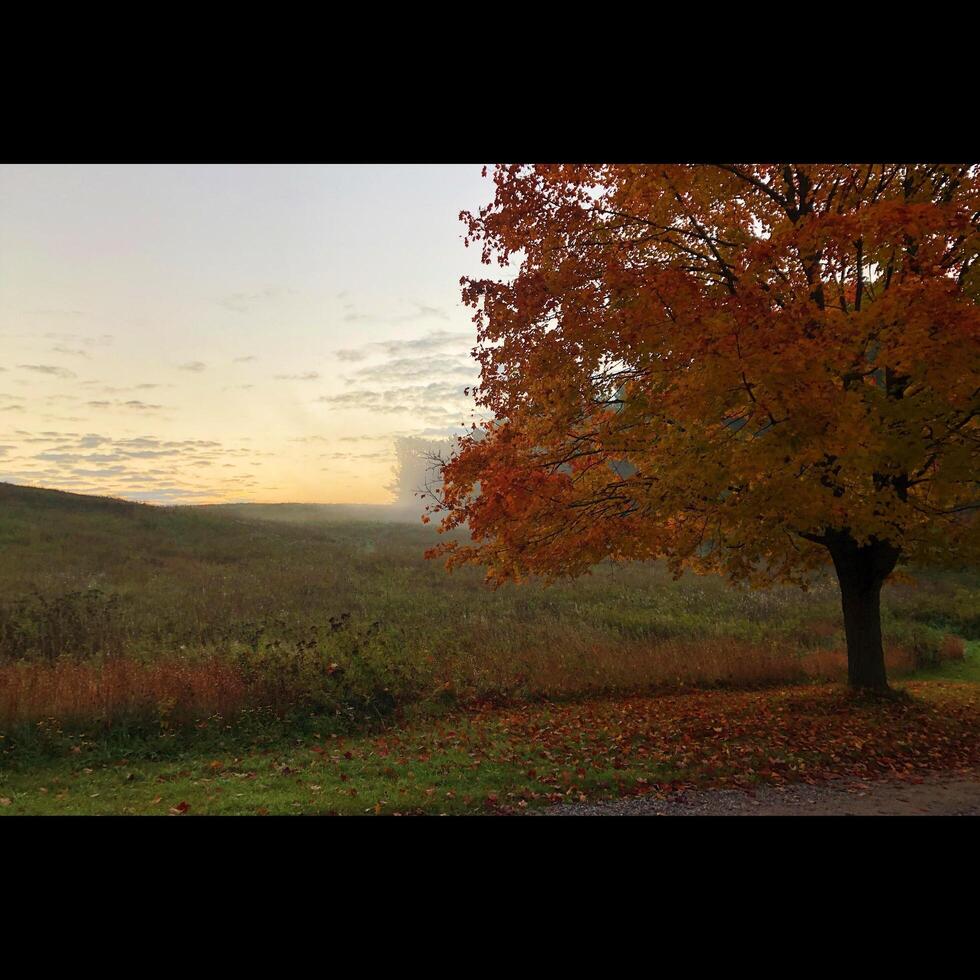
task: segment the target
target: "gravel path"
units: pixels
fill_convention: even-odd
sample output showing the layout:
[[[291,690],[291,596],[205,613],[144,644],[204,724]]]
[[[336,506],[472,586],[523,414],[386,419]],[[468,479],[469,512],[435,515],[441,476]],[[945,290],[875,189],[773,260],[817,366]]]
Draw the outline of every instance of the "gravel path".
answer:
[[[647,816],[709,815],[755,816],[764,815],[969,815],[980,816],[980,779],[956,778],[927,780],[921,783],[893,782],[860,783],[844,782],[814,786],[803,784],[782,787],[762,786],[752,794],[736,790],[701,790],[666,796],[649,795],[602,803],[578,803],[560,804],[537,812],[543,815],[564,816],[602,815]]]

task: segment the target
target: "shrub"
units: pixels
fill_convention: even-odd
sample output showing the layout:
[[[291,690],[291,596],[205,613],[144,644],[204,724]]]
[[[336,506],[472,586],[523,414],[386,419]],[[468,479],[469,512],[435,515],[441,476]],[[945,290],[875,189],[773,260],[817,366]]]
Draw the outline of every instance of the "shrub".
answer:
[[[966,647],[964,640],[957,636],[951,634],[947,634],[942,641],[939,652],[939,659],[942,661],[960,661],[964,660]]]
[[[939,666],[942,662],[953,659],[962,659],[965,652],[965,644],[956,636],[935,627],[916,622],[895,625],[891,632],[898,646],[909,651],[913,661],[913,670]]]
[[[409,656],[398,632],[376,621],[356,628],[352,627],[350,613],[329,619],[327,628],[293,625],[281,618],[269,624],[248,624],[249,644],[239,645],[235,656],[241,675],[252,692],[252,700],[281,713],[297,709],[345,716],[352,721],[369,717],[385,717],[399,705],[416,699],[435,683],[423,659]]]

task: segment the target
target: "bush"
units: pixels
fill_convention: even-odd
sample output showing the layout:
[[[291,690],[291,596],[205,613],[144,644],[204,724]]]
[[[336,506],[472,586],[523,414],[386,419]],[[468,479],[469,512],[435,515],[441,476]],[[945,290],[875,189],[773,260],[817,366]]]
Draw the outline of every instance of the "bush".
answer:
[[[945,661],[964,658],[965,648],[963,641],[956,636],[946,633],[940,629],[920,623],[906,623],[897,631],[896,642],[901,647],[909,651],[913,660],[913,669],[920,669],[938,666]]]
[[[940,647],[939,656],[941,661],[962,661],[965,657],[966,645],[964,640],[957,636],[948,633],[943,639]]]
[[[400,704],[415,701],[435,683],[424,662],[410,657],[398,633],[377,621],[354,629],[349,613],[330,619],[326,630],[315,625],[299,626],[280,618],[268,623],[245,625],[249,643],[239,645],[234,654],[242,677],[252,692],[252,700],[281,713],[296,710],[346,716],[350,721],[388,716]]]

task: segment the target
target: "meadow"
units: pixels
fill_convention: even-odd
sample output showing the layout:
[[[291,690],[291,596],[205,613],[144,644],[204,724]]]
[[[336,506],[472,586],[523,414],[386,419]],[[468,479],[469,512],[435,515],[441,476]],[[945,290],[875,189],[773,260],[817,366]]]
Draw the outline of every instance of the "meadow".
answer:
[[[800,690],[822,699],[846,674],[838,593],[831,578],[818,578],[810,590],[741,590],[720,579],[686,576],[674,581],[661,564],[603,565],[579,581],[490,590],[476,568],[449,573],[422,553],[436,541],[435,531],[384,508],[253,505],[162,508],[0,484],[0,799],[18,800],[20,788],[62,768],[80,778],[116,780],[136,801],[144,781],[134,764],[173,774],[203,772],[216,779],[237,761],[272,751],[289,772],[298,768],[289,752],[341,760],[335,783],[348,810],[364,812],[344,793],[345,739],[362,755],[379,740],[443,738],[443,749],[410,749],[451,768],[471,756],[467,747],[445,748],[484,723],[496,732],[511,712],[574,712],[658,695],[669,700],[692,691],[739,699],[752,691]],[[968,702],[980,673],[980,575],[974,572],[920,574],[912,569],[884,592],[884,625],[890,677],[918,684],[962,682]],[[481,775],[475,786],[446,790],[483,804],[514,758],[493,777]],[[226,795],[217,812],[251,812],[271,806],[245,793]],[[408,810],[448,806],[443,790],[435,800],[413,789],[402,806]],[[480,758],[494,757],[499,740],[481,728]],[[104,786],[85,796],[94,812],[114,798]],[[41,812],[59,796],[37,791],[29,812]],[[620,772],[613,778],[591,782],[622,792]],[[312,790],[303,797],[317,813],[326,806]],[[234,767],[246,783],[258,764]],[[382,774],[389,768],[381,755],[370,763]],[[644,768],[641,786],[657,776]]]

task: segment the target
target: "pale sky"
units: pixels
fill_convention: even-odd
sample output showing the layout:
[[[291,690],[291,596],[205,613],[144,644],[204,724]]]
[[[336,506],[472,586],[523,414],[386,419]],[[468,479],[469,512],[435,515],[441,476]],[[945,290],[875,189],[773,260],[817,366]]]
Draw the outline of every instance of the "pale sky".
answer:
[[[0,481],[159,502],[274,501],[387,503],[395,435],[446,437],[471,418],[472,402],[462,392],[479,374],[469,352],[476,340],[470,311],[460,304],[460,276],[487,273],[476,248],[464,248],[459,211],[474,210],[492,196],[492,182],[481,177],[481,165],[22,165],[0,167]]]

